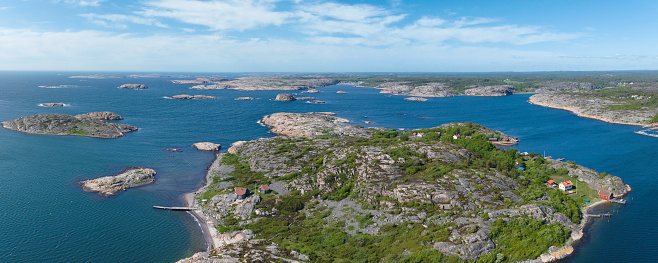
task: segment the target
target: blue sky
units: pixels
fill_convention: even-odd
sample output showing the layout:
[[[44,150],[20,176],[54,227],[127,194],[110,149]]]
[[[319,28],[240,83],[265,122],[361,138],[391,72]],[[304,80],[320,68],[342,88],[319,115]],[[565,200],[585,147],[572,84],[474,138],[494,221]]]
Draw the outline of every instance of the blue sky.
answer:
[[[430,1],[383,0],[377,1],[261,0],[4,0],[0,4],[0,70],[18,70],[228,72],[462,72],[592,70],[658,70],[658,0],[599,1],[587,0],[478,1],[474,0]]]

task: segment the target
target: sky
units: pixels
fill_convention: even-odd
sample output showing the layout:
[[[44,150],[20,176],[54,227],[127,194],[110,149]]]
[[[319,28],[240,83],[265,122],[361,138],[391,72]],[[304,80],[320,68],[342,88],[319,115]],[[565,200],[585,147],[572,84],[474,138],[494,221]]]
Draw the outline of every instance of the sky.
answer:
[[[461,0],[424,0],[416,1],[394,0],[364,1],[314,0],[0,0],[0,70],[115,71],[154,72],[448,72],[658,70],[658,0],[525,0],[521,1]]]

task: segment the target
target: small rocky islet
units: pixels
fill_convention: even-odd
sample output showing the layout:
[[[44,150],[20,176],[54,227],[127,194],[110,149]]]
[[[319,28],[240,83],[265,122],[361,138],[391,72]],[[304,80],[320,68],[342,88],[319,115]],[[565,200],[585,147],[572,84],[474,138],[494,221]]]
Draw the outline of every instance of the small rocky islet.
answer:
[[[33,134],[56,135],[64,135],[81,136],[99,138],[119,138],[130,132],[137,131],[137,127],[125,124],[113,123],[106,122],[102,120],[119,120],[123,118],[119,115],[111,112],[94,112],[73,116],[61,114],[42,114],[23,117],[10,121],[2,122],[2,127],[11,130]]]
[[[215,260],[244,260],[329,261],[362,259],[362,255],[345,248],[361,250],[378,261],[402,261],[420,257],[426,259],[459,261],[483,260],[487,262],[502,258],[512,261],[534,260],[538,262],[554,260],[572,252],[571,242],[580,238],[587,218],[582,209],[584,203],[581,197],[568,197],[560,190],[547,186],[547,180],[579,180],[579,192],[595,201],[597,190],[607,190],[617,197],[627,194],[631,188],[619,178],[574,164],[554,160],[535,154],[497,148],[489,142],[491,138],[503,139],[509,136],[473,123],[451,123],[432,128],[401,132],[382,128],[364,128],[327,113],[274,113],[259,121],[280,136],[233,144],[227,153],[221,153],[208,171],[206,186],[195,192],[194,207],[212,227],[221,226],[211,232],[212,249],[178,262],[211,262]],[[511,228],[529,238],[520,243],[508,233]],[[320,236],[323,241],[313,241]]]
[[[156,171],[149,168],[131,168],[133,169],[128,169],[118,175],[102,177],[100,178],[87,180],[78,182],[86,192],[96,192],[102,196],[111,196],[116,195],[119,191],[124,191],[129,188],[137,187],[147,185],[155,182]]]

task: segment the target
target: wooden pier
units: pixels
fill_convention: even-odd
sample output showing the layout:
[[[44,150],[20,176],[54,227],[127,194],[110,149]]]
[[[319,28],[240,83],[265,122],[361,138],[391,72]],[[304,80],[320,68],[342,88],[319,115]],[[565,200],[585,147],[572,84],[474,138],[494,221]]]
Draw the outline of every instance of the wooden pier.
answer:
[[[586,216],[596,218],[606,217],[610,217],[613,215],[609,213],[605,213],[603,214],[585,214]]]
[[[158,206],[154,205],[153,208],[166,210],[179,211],[190,211],[194,209],[191,207],[170,207]]]

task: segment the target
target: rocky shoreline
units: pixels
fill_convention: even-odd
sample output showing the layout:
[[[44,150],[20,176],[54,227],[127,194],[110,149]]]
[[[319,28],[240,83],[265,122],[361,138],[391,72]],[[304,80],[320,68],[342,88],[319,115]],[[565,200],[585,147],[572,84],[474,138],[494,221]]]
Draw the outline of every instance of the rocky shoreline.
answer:
[[[649,120],[658,113],[658,109],[643,111],[614,111],[606,110],[605,107],[611,105],[617,105],[611,101],[593,98],[577,98],[565,94],[553,93],[541,93],[533,95],[529,98],[528,102],[532,104],[544,107],[559,109],[569,111],[580,117],[595,119],[609,123],[618,124],[642,126],[646,125]]]
[[[496,174],[479,175],[485,182],[475,177],[470,179],[466,171],[456,171],[460,178],[454,191],[440,190],[443,186],[421,181],[401,182],[394,183],[391,189],[387,189],[390,180],[396,181],[395,163],[403,161],[386,158],[390,153],[377,147],[353,148],[338,145],[344,139],[350,141],[360,137],[369,138],[376,130],[343,137],[335,133],[336,120],[330,119],[328,114],[306,113],[276,113],[262,118],[261,123],[284,132],[273,132],[286,135],[238,143],[229,149],[229,155],[236,155],[248,161],[249,166],[273,179],[269,187],[278,194],[287,196],[293,191],[310,191],[331,192],[333,188],[342,185],[328,185],[325,177],[335,173],[346,173],[359,177],[358,184],[373,184],[373,190],[360,189],[360,194],[336,203],[321,199],[312,199],[316,209],[309,208],[304,210],[307,217],[319,212],[321,207],[349,207],[360,213],[373,213],[374,225],[364,228],[357,225],[358,233],[376,234],[384,224],[411,222],[429,224],[437,218],[427,221],[430,215],[409,207],[404,208],[404,215],[395,216],[395,202],[427,202],[437,204],[446,212],[455,207],[466,210],[466,214],[484,209],[484,213],[478,217],[440,217],[440,223],[458,222],[451,234],[450,241],[434,243],[434,249],[442,253],[470,260],[486,255],[495,246],[488,236],[490,223],[497,219],[524,216],[559,224],[574,231],[565,247],[551,247],[548,254],[529,262],[549,262],[563,257],[573,252],[572,242],[580,238],[589,218],[584,217],[579,226],[574,224],[563,214],[547,206],[533,203],[500,210],[479,188],[499,182]],[[187,205],[194,208],[194,214],[201,223],[211,247],[210,251],[196,253],[193,257],[178,261],[182,263],[199,262],[213,262],[218,259],[230,259],[235,262],[244,256],[252,260],[283,260],[289,262],[307,261],[310,257],[294,251],[284,251],[270,240],[254,239],[254,231],[247,229],[219,233],[216,224],[227,226],[226,220],[233,215],[243,225],[278,214],[276,209],[268,210],[271,201],[267,195],[252,194],[241,200],[232,193],[235,178],[231,178],[232,166],[220,161],[227,154],[219,154],[207,171],[204,187],[185,195]],[[631,190],[619,178],[612,176],[602,177],[596,172],[586,168],[548,159],[548,165],[556,169],[567,169],[569,174],[597,188],[610,189],[619,197]],[[409,139],[405,147],[420,146],[419,150],[426,153],[429,157],[450,162],[473,157],[471,153],[440,143],[439,150],[425,147],[438,147],[414,142],[417,138]],[[301,169],[294,160],[307,160],[322,160],[326,168],[318,168],[316,184],[298,176],[290,177]],[[355,203],[364,190],[370,195],[382,194],[388,198],[380,201],[364,196],[367,204],[384,205],[381,211],[371,207],[366,209]],[[365,160],[356,162],[356,171],[350,172],[339,166],[353,152],[361,158],[363,154],[362,149],[368,152]],[[498,191],[515,203],[520,198],[510,191],[518,186],[501,184]],[[471,127],[469,123],[452,123],[436,127],[449,130],[461,127]],[[344,212],[331,212],[328,223],[347,217]],[[478,200],[475,206],[468,201],[461,198],[464,190]],[[382,167],[386,180],[375,179],[378,167]],[[333,139],[318,139],[315,143],[314,136],[334,135]],[[305,148],[302,153],[292,157],[296,152],[287,147]],[[481,126],[477,132],[490,133],[490,129]],[[331,156],[318,157],[314,154],[334,152]],[[336,149],[328,148],[328,142],[337,143]],[[218,194],[202,197],[208,190]],[[275,155],[282,151],[291,151],[289,155]],[[354,234],[346,224],[345,230],[350,236]],[[475,227],[476,233],[461,231]],[[439,179],[451,185],[457,181]],[[426,190],[432,193],[430,197],[424,197]],[[305,132],[296,132],[299,125]],[[526,162],[538,159],[526,157]],[[584,212],[597,204],[591,204]],[[357,125],[354,129],[365,129]],[[418,131],[414,135],[424,136]],[[293,145],[285,144],[289,140]]]

